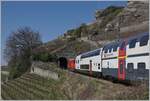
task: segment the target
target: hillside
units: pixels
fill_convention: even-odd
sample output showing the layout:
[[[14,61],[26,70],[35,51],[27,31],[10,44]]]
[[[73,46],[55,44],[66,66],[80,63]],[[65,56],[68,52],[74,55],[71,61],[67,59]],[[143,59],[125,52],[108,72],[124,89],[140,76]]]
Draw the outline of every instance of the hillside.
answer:
[[[145,32],[148,32],[149,30],[149,3],[145,1],[132,1],[128,2],[127,7],[125,7],[111,6],[105,9],[97,10],[95,13],[95,21],[88,24],[84,23],[80,25],[78,28],[70,29],[56,39],[55,39],[44,44],[36,49],[34,49],[35,53],[42,52],[47,52],[53,54],[55,54],[60,57],[61,56],[69,58],[73,58],[79,54],[84,52],[98,48],[119,38],[124,38]],[[119,32],[117,31],[120,30]]]
[[[60,36],[53,40],[43,44],[37,48],[34,49],[33,52],[31,68],[31,72],[25,73],[20,77],[13,80],[8,80],[8,76],[9,72],[3,68],[2,75],[1,93],[2,99],[7,100],[149,100],[149,85],[145,82],[141,81],[141,83],[136,85],[127,85],[120,83],[115,83],[111,81],[107,80],[103,78],[97,78],[91,77],[60,68],[61,61],[63,64],[63,66],[67,67],[67,59],[74,58],[79,54],[102,47],[107,44],[122,38],[125,38],[149,31],[149,3],[140,1],[131,1],[133,2],[128,2],[127,7],[112,6],[102,9],[95,11],[95,21],[91,22],[87,24],[83,23],[79,26],[77,28],[69,29]],[[52,77],[46,78],[47,74]],[[63,62],[59,59],[63,57]],[[49,72],[43,72],[47,70]],[[38,69],[33,68],[37,67]]]
[[[58,80],[44,78],[40,76],[33,73],[27,73],[18,78],[14,80],[11,80],[2,84],[2,91],[1,89],[2,94],[2,98],[7,100],[11,99],[15,100],[19,99],[30,100],[41,100],[43,99],[47,100],[49,99],[53,100],[57,100],[61,99],[62,100],[71,100],[69,99],[76,100],[99,100],[120,99],[142,99],[148,99],[149,94],[148,93],[148,87],[144,82],[140,85],[134,86],[128,86],[123,84],[117,83],[112,83],[111,81],[100,79],[98,79],[71,72],[67,70],[63,70],[59,68],[55,67],[53,67],[57,69],[53,70],[60,75]],[[49,64],[47,63],[42,63],[43,66],[47,66]]]

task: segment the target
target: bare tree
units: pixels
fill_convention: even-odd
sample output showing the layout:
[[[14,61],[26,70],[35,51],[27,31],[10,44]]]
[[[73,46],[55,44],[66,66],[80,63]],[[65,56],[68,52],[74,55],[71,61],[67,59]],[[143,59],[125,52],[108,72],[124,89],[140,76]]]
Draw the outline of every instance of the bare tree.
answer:
[[[40,39],[40,34],[37,32],[32,31],[31,28],[27,27],[23,27],[25,28],[20,28],[16,31],[11,33],[11,34],[8,38],[6,44],[5,55],[8,61],[8,64],[10,68],[16,68],[16,66],[18,66],[17,68],[21,69],[20,70],[25,72],[25,71],[29,69],[31,61],[32,52],[33,48],[35,48],[40,45],[42,44],[41,37]]]

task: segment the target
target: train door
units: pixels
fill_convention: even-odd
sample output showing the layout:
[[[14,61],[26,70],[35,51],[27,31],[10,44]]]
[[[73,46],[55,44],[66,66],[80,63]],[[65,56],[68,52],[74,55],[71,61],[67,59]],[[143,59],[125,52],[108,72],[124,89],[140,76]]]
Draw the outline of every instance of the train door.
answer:
[[[118,61],[118,79],[121,80],[125,80],[125,70],[126,66],[125,68],[126,64],[126,43],[124,40],[121,44],[120,49],[119,47]]]
[[[90,75],[92,75],[92,60],[90,60],[89,71]]]

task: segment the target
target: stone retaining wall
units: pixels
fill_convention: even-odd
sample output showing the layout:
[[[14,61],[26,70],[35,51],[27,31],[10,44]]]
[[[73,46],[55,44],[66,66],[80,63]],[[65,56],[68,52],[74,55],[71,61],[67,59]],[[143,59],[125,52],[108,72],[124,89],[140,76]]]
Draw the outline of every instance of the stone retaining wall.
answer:
[[[45,77],[49,79],[50,78],[57,80],[59,79],[59,77],[58,73],[48,70],[43,70],[45,69],[39,68],[39,67],[34,65],[34,66],[31,67],[31,73],[33,73],[39,75],[43,77]]]

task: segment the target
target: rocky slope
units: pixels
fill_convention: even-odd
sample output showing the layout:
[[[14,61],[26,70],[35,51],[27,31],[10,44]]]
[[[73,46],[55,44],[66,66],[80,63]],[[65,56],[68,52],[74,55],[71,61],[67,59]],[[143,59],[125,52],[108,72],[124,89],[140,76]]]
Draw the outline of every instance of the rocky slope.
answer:
[[[101,32],[96,32],[100,34],[96,36],[97,37],[92,39],[95,39],[96,41],[100,41],[102,39],[106,40],[110,40],[113,39],[118,38],[117,33],[120,33],[120,38],[122,38],[132,36],[136,34],[138,34],[142,32],[148,32],[149,30],[149,5],[148,1],[130,1],[129,3],[128,1],[127,7],[125,7],[115,16],[112,17],[114,18],[105,25],[107,26],[103,26],[105,27],[101,29]],[[96,20],[97,25],[101,25],[102,21],[104,18],[104,16],[98,16],[103,14],[105,10],[99,10],[101,11],[97,11],[96,14],[97,19]],[[111,37],[106,37],[105,39],[105,35],[109,35]],[[109,16],[105,16],[106,19]],[[105,33],[106,34],[101,34],[101,33]],[[119,32],[117,31],[120,30]]]
[[[139,24],[145,21],[148,21],[149,19],[149,3],[145,1],[146,2],[138,1],[130,1],[129,3],[128,1],[127,7],[123,8],[123,9],[113,20],[108,23],[109,24],[111,24],[116,25],[119,21],[120,23],[120,27],[123,27],[133,25]],[[97,20],[98,22],[100,21],[98,20]],[[99,19],[101,19],[100,17]]]

